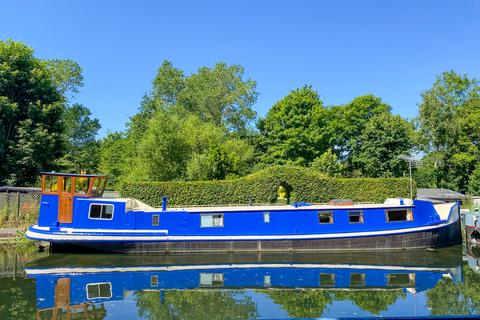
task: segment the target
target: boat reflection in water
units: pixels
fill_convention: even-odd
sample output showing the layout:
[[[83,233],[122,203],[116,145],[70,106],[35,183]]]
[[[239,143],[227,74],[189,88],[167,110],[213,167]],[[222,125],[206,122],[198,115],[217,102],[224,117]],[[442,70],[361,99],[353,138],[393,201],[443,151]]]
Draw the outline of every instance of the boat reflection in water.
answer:
[[[154,304],[169,304],[169,293],[174,292],[177,299],[180,293],[208,292],[221,292],[214,299],[222,299],[223,292],[231,290],[237,292],[248,290],[255,293],[265,293],[275,302],[280,303],[284,297],[282,291],[303,290],[337,292],[364,291],[368,292],[383,291],[390,291],[415,293],[434,288],[441,279],[449,278],[456,282],[462,282],[461,261],[457,254],[439,256],[436,251],[409,252],[337,254],[332,253],[320,255],[305,254],[219,255],[188,255],[144,256],[56,255],[37,261],[25,269],[27,276],[36,279],[37,319],[53,318],[67,314],[75,314],[79,317],[103,319],[107,312],[103,303],[126,300],[133,295],[137,295],[137,308],[142,308],[142,302],[138,302],[144,293],[159,292]],[[240,317],[258,317],[255,305],[247,296],[245,301],[237,297],[235,302],[246,308]],[[163,312],[172,312],[172,308],[166,308]],[[216,303],[229,304],[224,301],[216,301]],[[149,303],[143,302],[144,307]]]

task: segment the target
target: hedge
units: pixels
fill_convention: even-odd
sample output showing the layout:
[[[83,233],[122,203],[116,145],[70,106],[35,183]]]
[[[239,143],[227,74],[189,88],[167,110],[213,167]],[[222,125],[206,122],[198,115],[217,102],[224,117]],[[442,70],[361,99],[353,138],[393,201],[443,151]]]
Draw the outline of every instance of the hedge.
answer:
[[[135,198],[148,204],[157,207],[161,206],[161,199],[165,194],[168,198],[168,204],[176,206],[181,205],[208,205],[231,204],[264,204],[275,203],[277,199],[277,190],[280,185],[286,187],[289,192],[289,203],[301,201],[315,203],[323,203],[335,199],[351,199],[356,202],[383,202],[386,198],[397,197],[410,198],[409,180],[404,178],[330,178],[310,168],[286,166],[273,166],[268,168],[238,179],[230,180],[183,182],[157,182],[125,183],[120,186],[120,194],[124,197]],[[414,184],[414,194],[416,189]]]

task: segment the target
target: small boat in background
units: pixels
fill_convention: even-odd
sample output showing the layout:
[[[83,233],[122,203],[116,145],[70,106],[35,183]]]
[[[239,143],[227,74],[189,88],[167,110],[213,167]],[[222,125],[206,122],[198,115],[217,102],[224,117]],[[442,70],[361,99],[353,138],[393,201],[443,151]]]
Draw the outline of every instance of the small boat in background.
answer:
[[[102,198],[107,178],[101,175],[64,174],[60,173],[43,173],[42,178],[42,193],[38,223],[29,227],[26,236],[34,240],[48,241],[54,250],[76,250],[120,252],[196,252],[241,251],[285,251],[294,250],[303,251],[326,250],[378,250],[428,248],[447,246],[461,242],[459,203],[446,203],[434,204],[428,201],[405,199],[387,199],[383,204],[356,204],[341,202],[328,205],[314,205],[306,203],[296,203],[292,205],[167,208],[167,202],[164,196],[162,208],[153,208],[138,200],[129,198]]]

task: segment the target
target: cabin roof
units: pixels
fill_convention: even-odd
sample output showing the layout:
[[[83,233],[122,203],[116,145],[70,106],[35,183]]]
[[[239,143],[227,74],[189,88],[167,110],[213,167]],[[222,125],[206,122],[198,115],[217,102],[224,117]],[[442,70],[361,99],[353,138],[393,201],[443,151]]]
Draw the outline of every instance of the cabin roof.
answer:
[[[79,177],[105,177],[105,175],[101,174],[79,174],[69,173],[51,172],[41,172],[41,175],[60,176]]]
[[[173,208],[167,208],[167,211],[181,211],[205,213],[212,212],[220,212],[243,211],[271,211],[312,210],[359,210],[373,208],[409,208],[414,206],[412,205],[388,204],[354,204],[352,205],[313,205],[296,207],[292,205],[278,205],[254,206],[256,205],[248,206],[236,206],[214,207],[195,207]]]
[[[449,201],[455,201],[464,199],[467,196],[463,194],[455,191],[443,188],[418,188],[417,191],[417,198],[420,199],[431,199],[435,200],[448,202]]]

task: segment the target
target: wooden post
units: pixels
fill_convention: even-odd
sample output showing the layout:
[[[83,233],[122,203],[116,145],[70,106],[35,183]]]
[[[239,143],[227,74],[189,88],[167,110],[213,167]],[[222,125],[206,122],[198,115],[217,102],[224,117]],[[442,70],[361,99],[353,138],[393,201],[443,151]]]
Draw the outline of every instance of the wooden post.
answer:
[[[20,192],[17,192],[16,201],[16,221],[18,221],[20,214]]]

